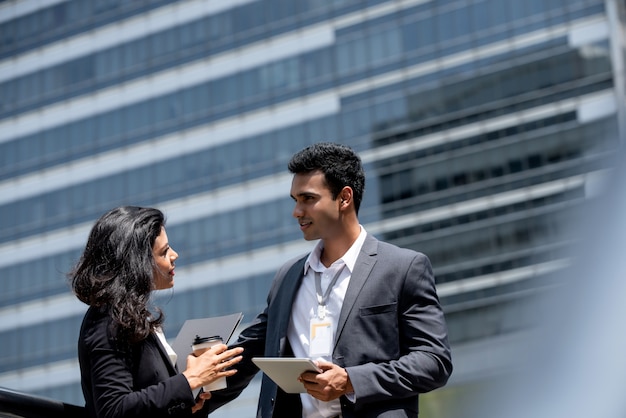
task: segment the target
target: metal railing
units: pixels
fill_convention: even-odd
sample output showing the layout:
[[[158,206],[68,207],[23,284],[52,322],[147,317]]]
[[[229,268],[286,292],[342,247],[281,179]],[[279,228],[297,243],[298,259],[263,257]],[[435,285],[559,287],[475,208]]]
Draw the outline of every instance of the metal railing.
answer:
[[[6,388],[0,387],[0,418],[49,418],[53,417],[76,418],[87,418],[88,414],[84,407],[70,404],[60,401],[16,391]]]

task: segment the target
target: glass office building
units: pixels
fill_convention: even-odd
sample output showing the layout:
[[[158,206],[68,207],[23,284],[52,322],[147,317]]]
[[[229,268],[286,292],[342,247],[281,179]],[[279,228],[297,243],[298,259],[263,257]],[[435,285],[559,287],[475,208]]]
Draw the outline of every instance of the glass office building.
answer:
[[[455,370],[448,386],[424,397],[423,416],[440,416],[454,398],[511,368],[501,353],[524,342],[524,335],[540,318],[527,302],[557,285],[555,277],[569,262],[568,248],[578,239],[568,224],[613,164],[624,113],[623,1],[601,0],[185,0],[5,0],[0,3],[0,275],[4,287],[0,295],[0,385],[82,405],[76,349],[77,334],[85,307],[70,293],[65,276],[78,256],[93,222],[110,207],[125,204],[157,206],[167,214],[169,240],[179,254],[176,289],[157,296],[167,315],[165,334],[172,340],[185,319],[244,312],[244,324],[262,310],[273,274],[283,261],[310,250],[315,243],[305,242],[291,214],[290,179],[285,165],[292,153],[320,139],[344,143],[358,150],[366,164],[367,184],[360,218],[367,231],[382,239],[427,253],[433,263],[440,297],[448,318]],[[258,378],[241,397],[216,415],[250,417],[257,406]]]

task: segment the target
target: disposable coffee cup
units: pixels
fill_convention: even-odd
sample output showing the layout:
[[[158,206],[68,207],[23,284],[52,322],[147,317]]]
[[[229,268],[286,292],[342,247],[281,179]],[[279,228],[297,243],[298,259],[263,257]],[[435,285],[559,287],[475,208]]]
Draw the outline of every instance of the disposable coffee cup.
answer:
[[[213,346],[217,344],[221,344],[224,342],[220,336],[201,337],[197,334],[193,341],[192,346],[192,350],[195,355],[199,355],[203,353],[209,349]],[[227,388],[226,378],[222,377],[214,381],[207,385],[203,386],[204,391],[214,391]]]

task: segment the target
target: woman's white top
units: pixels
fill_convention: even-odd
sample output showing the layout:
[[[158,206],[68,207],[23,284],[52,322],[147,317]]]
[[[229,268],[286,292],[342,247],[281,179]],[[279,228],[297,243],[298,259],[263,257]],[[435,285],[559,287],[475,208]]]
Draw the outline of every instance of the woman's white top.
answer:
[[[165,348],[168,355],[173,366],[177,365],[176,364],[177,359],[177,355],[173,349],[169,344],[166,339],[164,334],[161,328],[156,328],[155,332],[164,348]]]

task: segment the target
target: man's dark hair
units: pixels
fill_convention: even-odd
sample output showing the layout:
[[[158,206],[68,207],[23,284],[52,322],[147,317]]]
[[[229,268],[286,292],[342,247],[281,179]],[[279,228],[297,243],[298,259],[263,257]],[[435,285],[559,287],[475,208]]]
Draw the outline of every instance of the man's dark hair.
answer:
[[[365,175],[360,157],[349,147],[341,144],[326,142],[321,142],[307,147],[295,154],[291,159],[288,165],[289,171],[294,174],[304,173],[308,173],[319,170],[324,174],[325,180],[331,192],[333,200],[336,200],[343,187],[348,186],[352,188],[355,209],[357,214],[359,210],[363,195],[365,183]]]

